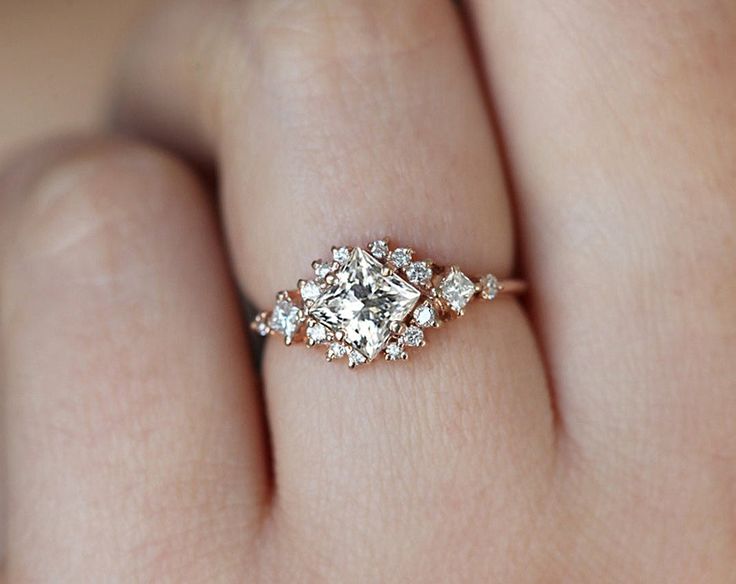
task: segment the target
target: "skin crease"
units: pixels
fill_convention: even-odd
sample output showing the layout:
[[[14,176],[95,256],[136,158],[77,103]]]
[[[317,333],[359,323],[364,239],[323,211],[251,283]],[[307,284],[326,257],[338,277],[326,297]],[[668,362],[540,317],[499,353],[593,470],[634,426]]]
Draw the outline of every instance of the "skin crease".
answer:
[[[83,138],[54,142],[21,155],[0,180],[0,367],[5,417],[9,510],[5,582],[732,582],[736,571],[736,185],[736,65],[736,13],[730,2],[710,0],[640,1],[476,2],[466,5],[467,27],[452,4],[440,1],[187,2],[161,6],[134,37],[116,93],[116,125],[139,139]],[[290,287],[331,244],[358,244],[389,233],[442,263],[457,262],[470,272],[522,273],[532,288],[527,299],[474,306],[464,318],[428,335],[428,345],[402,364],[378,363],[356,372],[325,363],[316,352],[268,342],[260,379],[249,360],[235,295],[236,284],[259,306],[268,306],[275,290]],[[218,165],[224,238],[218,231],[205,189],[176,154],[196,157]]]

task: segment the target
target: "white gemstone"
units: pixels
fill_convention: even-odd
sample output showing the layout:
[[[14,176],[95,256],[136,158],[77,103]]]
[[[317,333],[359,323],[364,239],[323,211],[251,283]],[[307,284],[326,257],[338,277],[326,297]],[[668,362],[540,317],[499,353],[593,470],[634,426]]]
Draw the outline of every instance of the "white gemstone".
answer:
[[[343,266],[348,260],[350,256],[350,251],[348,247],[342,246],[344,247],[334,248],[333,251],[333,257],[334,261]]]
[[[385,259],[389,251],[388,244],[385,240],[377,240],[370,243],[368,247],[369,252],[375,257],[379,259]]]
[[[315,265],[315,273],[318,278],[323,279],[331,272],[332,268],[331,264],[326,262],[320,262]]]
[[[411,262],[406,268],[405,272],[409,280],[413,283],[419,285],[424,285],[428,283],[432,276],[432,272],[430,267],[427,262],[423,261]]]
[[[482,297],[488,300],[492,300],[497,295],[501,288],[500,284],[496,277],[491,274],[488,274],[481,279],[481,293]]]
[[[328,360],[339,359],[347,354],[347,348],[343,345],[339,343],[335,342],[329,346],[327,353]]]
[[[304,301],[313,301],[317,299],[321,293],[321,289],[318,283],[312,280],[305,282],[300,290],[301,296]]]
[[[386,356],[388,360],[394,360],[405,359],[407,355],[400,343],[395,342],[391,342],[386,346],[385,351]]]
[[[433,307],[425,303],[416,309],[413,314],[414,320],[418,325],[424,328],[434,326],[436,322],[436,312]]]
[[[314,323],[308,327],[306,332],[308,339],[314,343],[321,343],[327,340],[327,330],[325,326],[319,323]]]
[[[266,321],[260,321],[256,323],[256,332],[261,336],[265,336],[269,334],[270,329]]]
[[[475,292],[475,285],[468,277],[456,268],[452,268],[449,274],[444,277],[439,286],[442,297],[445,299],[453,310],[458,313],[462,311]]]
[[[367,357],[358,351],[353,349],[349,352],[348,358],[349,366],[353,367],[357,365],[363,364],[367,362]]]
[[[391,262],[398,268],[404,268],[411,262],[413,253],[411,249],[407,248],[399,248],[390,253],[390,258]]]
[[[408,346],[417,347],[421,346],[424,341],[424,333],[422,329],[416,326],[410,325],[405,331],[402,337],[404,344]]]
[[[293,337],[298,328],[302,319],[302,314],[301,310],[287,299],[277,301],[270,318],[269,323],[271,329],[282,334],[288,338]]]
[[[414,308],[420,297],[420,292],[395,273],[382,274],[383,265],[363,249],[355,248],[352,252],[348,263],[335,273],[335,281],[320,297],[310,309],[310,316],[324,324],[334,332],[342,332],[345,342],[371,360],[378,354],[391,334],[391,323],[403,321]]]

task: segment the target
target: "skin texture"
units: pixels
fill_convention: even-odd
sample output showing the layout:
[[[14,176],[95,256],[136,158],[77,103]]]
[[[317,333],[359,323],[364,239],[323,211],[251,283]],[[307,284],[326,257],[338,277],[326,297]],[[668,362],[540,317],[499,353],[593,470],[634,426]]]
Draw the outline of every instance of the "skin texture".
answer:
[[[132,40],[116,91],[115,125],[138,138],[78,138],[55,141],[22,154],[0,180],[0,367],[5,416],[8,489],[7,582],[732,582],[736,569],[736,147],[736,13],[728,1],[470,2],[463,10],[440,0],[187,2],[158,8]],[[378,363],[357,372],[326,363],[316,353],[268,342],[260,371],[251,362],[237,302],[238,287],[259,306],[269,306],[275,290],[289,288],[333,243],[359,244],[386,233],[443,263],[456,262],[469,271],[524,275],[532,288],[524,302],[508,299],[471,308],[467,317],[442,329],[405,364]],[[216,166],[222,234],[210,194],[183,159]]]

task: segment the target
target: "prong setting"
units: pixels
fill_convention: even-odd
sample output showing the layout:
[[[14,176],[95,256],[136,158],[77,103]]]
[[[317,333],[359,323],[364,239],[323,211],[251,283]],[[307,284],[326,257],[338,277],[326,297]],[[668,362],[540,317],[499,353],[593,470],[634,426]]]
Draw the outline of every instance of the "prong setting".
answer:
[[[257,313],[250,326],[260,336],[281,335],[286,346],[300,341],[310,347],[326,346],[325,359],[332,361],[346,357],[348,366],[352,369],[372,361],[380,354],[388,361],[407,360],[409,351],[426,346],[426,331],[465,314],[468,305],[475,297],[491,301],[504,291],[504,284],[490,273],[477,280],[468,277],[456,266],[444,268],[427,259],[417,258],[414,249],[407,247],[391,247],[387,237],[373,241],[364,247],[336,246],[331,249],[331,261],[316,260],[311,264],[315,275],[310,279],[299,279],[295,291],[284,290],[277,293],[273,310]],[[512,281],[510,293],[521,293],[525,287],[522,282]]]

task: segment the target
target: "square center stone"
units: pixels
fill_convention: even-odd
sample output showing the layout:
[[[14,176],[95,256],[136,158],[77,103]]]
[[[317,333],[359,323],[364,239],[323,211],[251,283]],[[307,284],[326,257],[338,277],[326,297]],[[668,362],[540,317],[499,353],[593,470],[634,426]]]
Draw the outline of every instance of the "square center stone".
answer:
[[[387,275],[382,274],[383,265],[363,249],[355,248],[346,264],[335,273],[335,283],[318,298],[310,309],[310,315],[336,332],[341,331],[345,334],[345,342],[363,354],[369,360],[373,359],[381,350],[391,333],[390,326],[393,321],[403,321],[415,306],[420,297],[420,291],[395,273]]]

